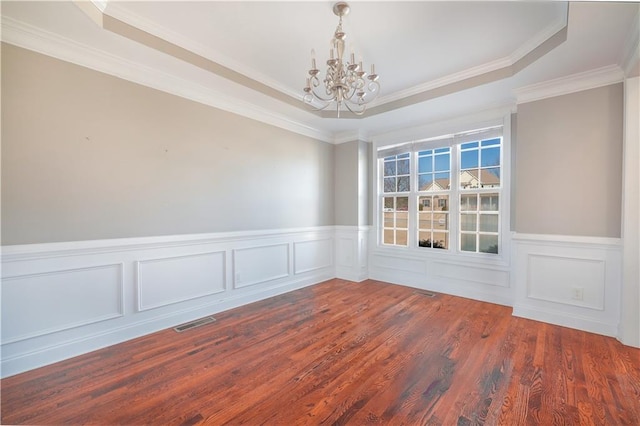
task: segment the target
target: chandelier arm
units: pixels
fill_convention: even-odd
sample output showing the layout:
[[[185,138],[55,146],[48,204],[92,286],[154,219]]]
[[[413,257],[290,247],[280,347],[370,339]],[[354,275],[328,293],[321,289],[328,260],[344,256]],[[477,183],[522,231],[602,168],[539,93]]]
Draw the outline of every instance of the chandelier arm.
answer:
[[[351,102],[345,102],[344,104],[347,109],[351,112],[359,116],[363,114],[364,114],[365,110],[366,109],[364,105],[362,105],[362,109],[359,111],[357,111],[353,109],[348,105],[353,103]],[[357,105],[359,104],[354,104]]]

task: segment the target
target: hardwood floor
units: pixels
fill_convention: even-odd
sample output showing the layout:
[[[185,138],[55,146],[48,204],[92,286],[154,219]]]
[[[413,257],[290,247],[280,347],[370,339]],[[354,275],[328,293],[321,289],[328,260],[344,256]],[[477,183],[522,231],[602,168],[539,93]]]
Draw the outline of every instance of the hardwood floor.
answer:
[[[166,330],[0,381],[3,424],[245,424],[293,425],[297,424],[486,425],[640,425],[640,350],[624,346],[612,338],[512,317],[510,308],[439,294],[431,298],[412,288],[371,281],[358,284],[337,279],[215,315],[217,322],[181,333]]]

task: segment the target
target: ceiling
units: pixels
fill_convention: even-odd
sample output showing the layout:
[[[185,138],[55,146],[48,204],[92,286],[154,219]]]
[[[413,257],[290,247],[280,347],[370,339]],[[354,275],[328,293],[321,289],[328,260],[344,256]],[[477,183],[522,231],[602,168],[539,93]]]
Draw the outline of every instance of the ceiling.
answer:
[[[351,1],[351,13],[343,20],[349,46],[367,65],[375,62],[382,93],[362,118],[335,118],[335,111],[315,112],[301,101],[312,48],[316,50],[319,63],[327,59],[330,41],[338,21],[332,10],[333,2],[319,1],[294,2],[146,1],[135,2],[104,0],[91,2],[66,2],[2,1],[2,37],[4,41],[247,116],[333,143],[361,138],[487,109],[515,105],[517,94],[551,81],[566,82],[592,72],[614,80],[629,72],[637,72],[637,65],[639,2],[596,2],[584,3],[546,2],[443,2]]]

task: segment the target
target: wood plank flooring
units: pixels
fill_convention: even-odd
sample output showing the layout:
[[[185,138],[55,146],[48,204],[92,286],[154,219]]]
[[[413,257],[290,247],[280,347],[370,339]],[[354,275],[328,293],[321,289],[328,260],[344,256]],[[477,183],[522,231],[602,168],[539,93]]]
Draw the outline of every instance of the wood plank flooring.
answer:
[[[612,338],[512,317],[510,308],[439,294],[431,298],[411,288],[372,281],[357,284],[337,279],[215,315],[217,322],[181,333],[166,330],[0,381],[3,424],[151,424],[156,425],[235,424],[260,425],[373,424],[396,425],[640,425],[640,350],[624,346]]]

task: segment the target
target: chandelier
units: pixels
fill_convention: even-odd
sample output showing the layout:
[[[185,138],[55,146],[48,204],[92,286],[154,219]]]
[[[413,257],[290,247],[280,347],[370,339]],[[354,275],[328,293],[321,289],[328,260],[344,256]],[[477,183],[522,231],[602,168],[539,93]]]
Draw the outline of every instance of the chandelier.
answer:
[[[367,105],[378,96],[380,86],[378,82],[378,76],[375,72],[375,66],[371,64],[371,71],[368,75],[364,70],[362,60],[356,63],[353,49],[350,55],[350,60],[346,60],[344,56],[346,35],[342,28],[342,18],[349,13],[351,7],[345,2],[336,2],[333,7],[334,14],[339,17],[339,22],[331,42],[330,57],[326,62],[327,68],[325,78],[321,83],[318,76],[320,71],[316,66],[315,50],[311,50],[311,68],[308,72],[309,76],[306,80],[303,99],[307,103],[314,106],[316,110],[324,110],[334,103],[338,119],[343,106],[351,112],[357,115],[363,115]]]

